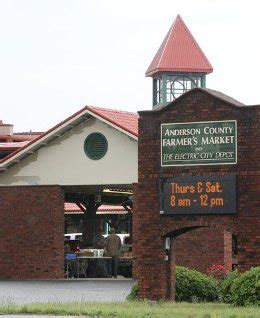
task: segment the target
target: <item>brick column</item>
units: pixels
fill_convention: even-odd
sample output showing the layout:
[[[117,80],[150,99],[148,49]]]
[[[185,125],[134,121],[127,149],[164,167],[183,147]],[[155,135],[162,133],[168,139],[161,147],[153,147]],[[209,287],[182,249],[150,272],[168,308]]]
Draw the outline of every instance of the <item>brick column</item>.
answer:
[[[232,233],[228,232],[229,231],[224,231],[223,236],[224,234],[224,263],[225,269],[229,271],[232,270],[233,255],[232,254]]]
[[[249,219],[249,220],[245,218],[239,231],[238,238],[238,269],[241,273],[249,269],[253,266],[260,266],[260,224],[259,217],[253,217]]]
[[[260,266],[260,221],[259,217],[260,213],[259,209],[260,205],[260,176],[257,174],[253,175],[253,174],[246,173],[245,176],[240,176],[239,178],[241,195],[239,204],[240,206],[239,220],[238,239],[238,270],[242,272],[247,270],[254,266]]]
[[[133,210],[132,217],[132,253],[133,257],[132,266],[132,277],[135,279],[137,279],[138,275],[138,270],[137,261],[138,261],[136,257],[135,256],[136,253],[138,253],[138,239],[136,230],[138,222],[138,217],[137,219],[136,213],[138,213],[136,210],[137,204],[136,206],[137,194],[137,190],[138,188],[137,183],[133,183],[133,207],[132,212]]]
[[[140,287],[139,292],[140,297],[153,300],[166,299],[166,276],[165,253],[165,241],[161,234],[160,224],[158,221],[157,213],[154,213],[155,206],[144,201],[144,197],[148,195],[149,191],[154,191],[155,185],[150,183],[148,184],[143,184],[139,183],[135,188],[135,204],[133,216],[133,242],[134,264],[134,276],[138,281]]]
[[[168,259],[166,262],[166,269],[167,273],[166,274],[167,285],[166,294],[166,298],[169,300],[175,300],[175,256],[175,250],[174,246],[175,242],[175,238],[172,238],[171,240],[171,244],[169,252]]]

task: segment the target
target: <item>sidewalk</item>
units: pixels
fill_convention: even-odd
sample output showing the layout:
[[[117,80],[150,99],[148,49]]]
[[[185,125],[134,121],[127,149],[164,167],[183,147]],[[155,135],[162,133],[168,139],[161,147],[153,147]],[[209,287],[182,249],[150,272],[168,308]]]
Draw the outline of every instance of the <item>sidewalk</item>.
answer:
[[[132,279],[122,279],[90,279],[68,280],[38,281],[0,281],[0,304],[8,304],[12,303],[17,304],[28,304],[38,302],[38,303],[55,302],[91,302],[95,301],[100,302],[105,302],[124,301],[126,297],[129,293],[134,282]]]

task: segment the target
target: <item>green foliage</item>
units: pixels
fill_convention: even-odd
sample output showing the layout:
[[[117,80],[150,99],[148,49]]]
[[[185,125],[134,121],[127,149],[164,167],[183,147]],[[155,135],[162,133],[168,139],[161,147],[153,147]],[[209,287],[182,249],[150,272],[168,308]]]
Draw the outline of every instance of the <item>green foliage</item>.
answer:
[[[220,282],[221,300],[226,303],[231,303],[232,301],[232,297],[231,288],[234,281],[239,277],[239,273],[236,271],[232,271],[228,273]]]
[[[176,284],[176,301],[198,302],[215,301],[219,299],[219,290],[218,285],[216,280],[212,277],[207,276],[197,271],[178,266],[177,265],[175,270]],[[138,284],[134,284],[129,295],[127,296],[127,300],[133,301],[138,299]]]
[[[226,303],[232,303],[236,305],[245,306],[253,305],[260,306],[260,266],[252,269],[240,275],[237,271],[230,272],[220,283],[215,279],[199,272],[195,270],[191,270],[177,265],[175,271],[176,278],[176,282],[175,286],[176,290],[176,301],[197,302],[204,302],[220,300]],[[127,297],[127,300],[138,300],[138,285],[134,284],[130,293]]]
[[[197,271],[178,266],[176,266],[175,275],[176,273],[176,301],[186,301],[190,302],[203,301],[214,301],[218,300],[219,296],[219,290],[217,282],[214,278],[205,275]]]
[[[133,285],[130,293],[126,298],[127,300],[131,301],[138,300],[138,292],[139,288],[137,283]]]
[[[232,301],[233,304],[241,306],[246,306],[255,305],[260,306],[260,266],[254,268],[252,268],[248,271],[242,274],[237,278],[234,281],[231,287]]]

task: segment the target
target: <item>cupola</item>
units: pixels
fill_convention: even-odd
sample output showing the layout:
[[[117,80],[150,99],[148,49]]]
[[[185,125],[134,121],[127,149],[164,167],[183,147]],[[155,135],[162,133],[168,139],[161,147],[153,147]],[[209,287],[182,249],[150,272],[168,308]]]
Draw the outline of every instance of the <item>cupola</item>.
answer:
[[[196,87],[206,87],[206,75],[212,72],[213,68],[189,30],[180,16],[178,15],[172,25],[151,63],[146,72],[145,75],[153,78],[153,108],[167,104],[185,92]]]

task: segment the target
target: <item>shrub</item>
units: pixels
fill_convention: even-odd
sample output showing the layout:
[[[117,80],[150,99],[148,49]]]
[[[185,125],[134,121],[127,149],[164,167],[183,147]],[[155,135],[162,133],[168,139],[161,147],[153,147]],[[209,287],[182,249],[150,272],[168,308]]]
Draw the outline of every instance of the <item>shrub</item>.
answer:
[[[231,289],[232,285],[235,280],[235,279],[239,277],[239,275],[237,271],[230,271],[222,281],[220,281],[221,299],[223,302],[227,303],[231,303],[232,301],[232,296]]]
[[[126,298],[127,300],[132,301],[137,300],[138,298],[138,292],[139,288],[137,283],[133,285],[131,291],[127,297]]]
[[[222,279],[226,277],[227,273],[227,272],[224,265],[219,265],[219,264],[217,265],[213,264],[209,269],[208,271],[209,275],[213,276],[216,279]]]
[[[176,266],[175,275],[176,273],[176,301],[183,301],[194,302],[194,300],[199,301],[214,301],[219,299],[219,290],[217,282],[214,278],[205,275],[195,270],[191,270],[180,266]]]
[[[257,305],[260,306],[260,266],[257,267],[253,268],[252,268],[248,271],[242,274],[237,278],[234,281],[231,287],[232,300],[233,304],[241,306]]]
[[[256,283],[256,291],[258,302],[260,301],[260,281]],[[258,304],[259,306],[259,303]]]
[[[186,301],[190,302],[205,301],[215,301],[219,299],[220,292],[217,281],[213,278],[199,272],[195,270],[191,270],[180,266],[176,266],[175,273],[176,281],[175,285],[176,287],[176,301]],[[138,284],[134,284],[129,295],[127,296],[127,300],[138,300]]]

